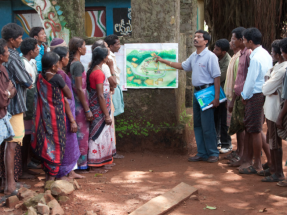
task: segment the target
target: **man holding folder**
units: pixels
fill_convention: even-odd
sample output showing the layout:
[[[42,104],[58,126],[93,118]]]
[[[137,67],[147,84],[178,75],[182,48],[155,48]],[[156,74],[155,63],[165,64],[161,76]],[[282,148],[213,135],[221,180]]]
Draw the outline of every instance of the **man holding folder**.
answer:
[[[156,55],[156,61],[163,63],[179,70],[192,71],[192,83],[195,88],[195,93],[210,86],[214,85],[215,91],[215,96],[214,100],[210,104],[214,107],[219,107],[220,81],[220,75],[221,75],[217,56],[212,52],[208,50],[207,46],[211,39],[210,35],[205,31],[199,30],[195,32],[194,41],[194,46],[196,47],[196,51],[190,55],[188,59],[182,63],[171,62],[163,59]],[[214,118],[214,108],[212,108],[202,111],[200,106],[194,95],[193,102],[194,130],[197,146],[198,151],[197,155],[188,159],[189,161],[193,162],[202,161],[206,161],[212,163],[218,161],[219,152],[217,148],[217,135],[215,127]]]

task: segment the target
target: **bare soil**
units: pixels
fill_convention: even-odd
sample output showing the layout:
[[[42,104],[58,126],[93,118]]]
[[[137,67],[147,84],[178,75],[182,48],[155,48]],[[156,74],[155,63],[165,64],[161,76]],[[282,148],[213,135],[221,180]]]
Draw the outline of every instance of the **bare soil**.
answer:
[[[276,183],[267,183],[261,182],[261,177],[256,175],[239,175],[237,169],[228,166],[223,158],[224,155],[220,155],[220,162],[212,164],[204,162],[191,163],[187,161],[187,156],[172,154],[146,152],[142,153],[119,153],[125,155],[125,159],[119,159],[115,160],[116,166],[105,175],[86,174],[87,178],[78,181],[82,189],[74,191],[72,199],[68,204],[62,206],[66,215],[72,215],[85,214],[86,211],[92,210],[99,215],[127,215],[151,199],[171,189],[182,181],[199,189],[198,200],[190,199],[180,204],[165,214],[176,215],[191,215],[205,214],[220,215],[224,214],[229,215],[237,215],[258,214],[260,210],[266,209],[265,214],[287,214],[287,199],[279,195],[287,190],[287,188],[276,186]],[[31,185],[33,190],[39,192],[43,192],[43,188],[35,188],[33,185],[40,181],[38,180],[20,180]],[[0,214],[22,214],[26,211],[17,210],[6,212],[7,208],[4,207],[0,209]],[[206,205],[216,207],[216,210],[204,209]],[[286,152],[287,148],[287,144],[284,140],[283,145],[283,151]],[[284,165],[287,158],[287,153],[284,154]],[[235,135],[232,140],[235,148]],[[261,161],[265,161],[264,153]],[[284,168],[286,174],[287,167]]]

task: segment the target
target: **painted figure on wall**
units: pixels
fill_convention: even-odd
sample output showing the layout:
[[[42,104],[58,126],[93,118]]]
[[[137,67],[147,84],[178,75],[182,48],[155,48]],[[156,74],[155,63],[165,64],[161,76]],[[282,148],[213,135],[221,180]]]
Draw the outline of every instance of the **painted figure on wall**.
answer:
[[[51,42],[53,38],[60,38],[66,41],[69,41],[70,34],[70,30],[69,29],[65,27],[67,23],[64,16],[62,14],[64,13],[61,10],[59,5],[57,5],[57,1],[55,0],[49,1],[51,0],[22,0],[23,3],[36,10],[40,18],[43,27],[44,27],[46,34],[48,37],[48,42]]]

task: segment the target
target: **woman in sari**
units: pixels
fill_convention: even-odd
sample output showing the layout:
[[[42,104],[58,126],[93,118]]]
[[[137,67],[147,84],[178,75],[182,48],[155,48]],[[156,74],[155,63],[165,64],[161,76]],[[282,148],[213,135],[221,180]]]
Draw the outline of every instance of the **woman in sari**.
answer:
[[[57,47],[52,51],[59,55],[60,59],[59,61],[59,65],[57,74],[61,75],[63,79],[69,88],[72,94],[72,98],[70,99],[65,98],[66,123],[66,145],[64,157],[61,164],[59,172],[57,177],[63,180],[67,180],[77,178],[85,178],[85,177],[75,173],[74,170],[77,169],[77,162],[80,156],[80,152],[76,133],[78,129],[77,124],[75,120],[75,102],[72,90],[71,80],[67,74],[63,71],[63,67],[66,67],[69,61],[69,53],[67,47]],[[67,174],[69,178],[66,177]]]
[[[110,85],[108,79],[105,75],[102,70],[102,65],[108,61],[109,50],[103,46],[101,47],[97,47],[93,50],[92,55],[92,59],[91,66],[87,74],[87,88],[89,92],[90,109],[92,113],[94,118],[90,125],[89,146],[88,160],[88,164],[90,168],[90,172],[104,173],[108,171],[101,168],[105,165],[109,165],[113,163],[113,156],[115,153],[114,130],[112,126],[111,111]]]
[[[33,120],[34,118],[33,132],[31,141],[31,145],[34,152],[43,162],[43,168],[46,174],[46,181],[50,180],[54,180],[58,173],[64,156],[66,144],[66,125],[65,104],[64,95],[68,99],[72,99],[72,94],[69,88],[61,76],[57,74],[58,70],[60,57],[55,52],[48,52],[43,55],[42,62],[42,73],[39,74],[36,83],[36,90],[34,104],[34,113]]]
[[[87,161],[88,148],[89,130],[89,121],[93,121],[93,116],[90,110],[89,106],[89,102],[86,87],[86,73],[83,66],[80,61],[81,55],[85,55],[86,51],[85,42],[82,38],[74,37],[69,41],[69,62],[67,66],[67,71],[72,81],[72,85],[74,94],[76,111],[76,121],[78,124],[77,139],[78,137],[79,148],[81,153],[80,157],[78,161],[78,169],[85,170],[88,168]],[[81,173],[85,173],[83,170]]]

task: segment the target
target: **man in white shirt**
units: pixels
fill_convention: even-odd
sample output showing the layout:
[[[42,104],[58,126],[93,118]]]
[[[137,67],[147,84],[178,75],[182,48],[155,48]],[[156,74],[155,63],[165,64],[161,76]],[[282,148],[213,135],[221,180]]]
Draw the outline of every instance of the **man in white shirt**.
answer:
[[[264,77],[268,70],[273,66],[272,59],[270,55],[261,45],[262,35],[260,31],[256,28],[247,28],[243,33],[243,42],[245,47],[252,50],[250,57],[250,64],[248,68],[248,72],[241,95],[245,109],[244,123],[245,129],[245,139],[249,141],[248,147],[250,147],[250,152],[253,150],[253,155],[252,153],[248,153],[248,156],[238,172],[244,174],[255,174],[262,170],[261,158],[261,154],[263,143],[261,132],[262,131],[263,117],[263,107],[265,98],[262,92],[262,87],[264,83]],[[268,154],[266,154],[268,158],[270,158]],[[254,163],[253,161],[254,156]]]
[[[271,53],[273,60],[273,62],[277,62],[274,67],[268,70],[265,76],[265,82],[262,87],[262,92],[265,96],[264,111],[266,122],[268,128],[266,142],[269,143],[271,158],[271,166],[269,166],[269,169],[263,170],[261,175],[265,175],[266,177],[261,180],[264,182],[276,182],[284,180],[284,176],[282,164],[282,139],[278,136],[277,131],[276,122],[281,109],[280,104],[281,99],[280,96],[282,92],[282,85],[287,65],[287,61],[285,61],[281,55],[280,47],[279,46],[280,40],[276,40],[271,44],[272,48]]]
[[[109,59],[113,61],[114,72],[113,76],[114,74],[116,77],[117,82],[117,86],[114,91],[114,93],[112,99],[115,110],[114,112],[114,116],[118,116],[120,114],[124,112],[124,105],[123,94],[121,89],[119,85],[120,85],[120,74],[121,72],[117,65],[116,61],[116,57],[114,53],[118,52],[121,46],[120,43],[119,39],[117,35],[108,35],[104,40],[107,44],[110,50],[110,52]],[[123,156],[118,154],[113,158],[123,158]]]
[[[28,156],[30,147],[31,139],[32,127],[33,121],[32,123],[33,111],[34,96],[35,88],[35,83],[37,75],[37,67],[35,59],[39,54],[39,47],[37,44],[37,40],[33,38],[25,38],[21,44],[20,49],[23,55],[21,58],[24,64],[26,71],[28,72],[32,79],[33,83],[33,87],[32,88],[27,90],[26,104],[27,110],[24,115],[25,135],[24,139],[23,140],[22,155],[23,169],[23,174],[20,178],[32,179],[37,177],[31,174],[35,174],[34,172],[28,169],[27,164]]]

